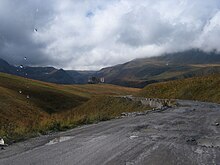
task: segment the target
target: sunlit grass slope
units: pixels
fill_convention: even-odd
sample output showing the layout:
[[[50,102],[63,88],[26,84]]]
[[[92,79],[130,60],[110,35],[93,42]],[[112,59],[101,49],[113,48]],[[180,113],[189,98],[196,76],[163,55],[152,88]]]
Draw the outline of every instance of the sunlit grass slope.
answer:
[[[94,122],[99,120],[108,119],[120,114],[121,111],[130,111],[129,108],[133,106],[133,103],[122,103],[119,98],[115,98],[112,96],[134,94],[140,91],[140,89],[128,88],[112,85],[105,84],[89,85],[60,85],[42,82],[23,78],[11,75],[0,73],[0,136],[3,136],[8,139],[13,139],[26,137],[38,133],[44,133],[50,130],[54,130],[72,127],[81,124]],[[136,110],[143,107],[139,106]]]
[[[203,101],[220,103],[220,74],[216,74],[214,75],[197,77],[180,80],[166,82],[148,85],[141,91],[139,95],[144,97],[157,98],[162,98],[179,99],[183,99],[198,100]]]

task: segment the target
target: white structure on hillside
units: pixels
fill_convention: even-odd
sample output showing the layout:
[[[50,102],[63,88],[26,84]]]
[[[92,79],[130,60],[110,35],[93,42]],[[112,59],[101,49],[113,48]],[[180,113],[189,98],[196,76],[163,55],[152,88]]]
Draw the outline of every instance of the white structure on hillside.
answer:
[[[103,77],[99,78],[99,77],[92,76],[94,77],[89,77],[88,80],[89,85],[90,84],[94,84],[105,83],[105,78]]]
[[[100,82],[103,83],[105,83],[105,78],[103,76],[101,79],[100,77]]]
[[[1,138],[0,141],[0,146],[4,146],[5,144],[3,138]]]

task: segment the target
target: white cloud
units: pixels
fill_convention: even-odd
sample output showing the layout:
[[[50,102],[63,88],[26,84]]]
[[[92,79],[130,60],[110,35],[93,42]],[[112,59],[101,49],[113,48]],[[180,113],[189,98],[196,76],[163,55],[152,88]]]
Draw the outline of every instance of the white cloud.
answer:
[[[99,69],[103,67],[125,62],[136,58],[157,55],[167,52],[181,51],[193,48],[199,48],[208,51],[215,49],[220,51],[219,43],[220,27],[220,2],[216,0],[205,1],[197,0],[192,1],[188,0],[135,0],[99,0],[91,1],[87,0],[81,1],[71,0],[59,1],[61,0],[46,1],[38,0],[34,3],[27,0],[24,2],[16,1],[10,2],[3,0],[0,3],[1,7],[6,10],[0,11],[0,18],[7,26],[11,26],[9,29],[0,27],[0,32],[7,40],[0,41],[0,47],[4,47],[4,52],[0,51],[0,55],[6,58],[10,54],[18,54],[15,62],[19,61],[19,57],[25,54],[31,59],[31,64],[38,65],[46,65],[50,64],[59,67],[71,69]],[[9,37],[14,28],[18,28],[23,33],[15,32],[25,35],[17,37]],[[7,11],[13,10],[18,7],[17,15],[10,15]],[[34,33],[30,28],[37,27],[38,32]],[[10,43],[10,52],[6,46],[6,44]],[[28,21],[24,24],[24,14]],[[13,61],[11,57],[7,59]]]

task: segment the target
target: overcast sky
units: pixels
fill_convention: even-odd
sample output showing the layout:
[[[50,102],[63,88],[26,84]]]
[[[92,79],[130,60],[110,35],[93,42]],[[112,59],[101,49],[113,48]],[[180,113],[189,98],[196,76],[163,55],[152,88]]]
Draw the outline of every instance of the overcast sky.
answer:
[[[44,66],[51,65],[59,68],[72,69],[96,69],[121,63],[137,58],[146,57],[157,55],[167,52],[172,52],[181,51],[193,48],[199,48],[206,51],[210,51],[214,49],[220,51],[220,0],[33,0],[0,0],[0,57],[15,65],[23,64],[37,66]],[[24,57],[27,57],[27,61],[24,61]]]

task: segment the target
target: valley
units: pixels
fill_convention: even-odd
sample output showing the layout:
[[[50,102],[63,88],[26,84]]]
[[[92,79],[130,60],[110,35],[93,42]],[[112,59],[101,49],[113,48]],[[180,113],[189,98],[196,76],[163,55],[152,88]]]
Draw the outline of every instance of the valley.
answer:
[[[132,88],[128,88],[112,85],[105,84],[89,85],[60,85],[42,82],[34,80],[23,78],[8,74],[0,73],[0,127],[0,136],[5,138],[6,142],[9,143],[16,141],[23,140],[41,134],[46,134],[50,132],[65,130],[84,124],[88,124],[113,118],[125,111],[141,111],[147,108],[139,105],[139,104],[130,102],[119,98],[114,98],[117,96],[132,94],[137,93],[141,89]]]
[[[79,164],[128,164],[174,164],[178,163],[197,164],[203,162],[215,164],[220,161],[219,154],[220,141],[218,137],[219,131],[219,108],[220,98],[220,60],[218,55],[199,52],[193,51],[183,54],[171,54],[143,59],[137,59],[127,63],[95,71],[75,71],[58,69],[51,67],[33,67],[25,66],[19,67],[10,65],[5,60],[0,60],[0,86],[0,135],[9,146],[0,150],[0,164],[64,164],[69,164],[73,161]],[[105,77],[105,83],[87,84],[88,78],[92,76],[96,78]],[[55,159],[54,154],[60,155]],[[200,60],[195,61],[200,56]]]
[[[0,0],[0,165],[220,165],[220,19],[220,0],[207,1],[173,0],[166,1],[160,0],[98,0],[94,1],[54,0],[22,0]]]

